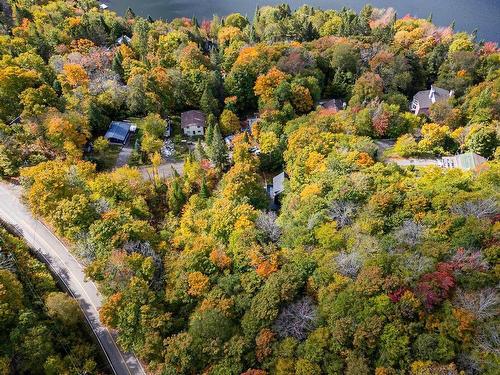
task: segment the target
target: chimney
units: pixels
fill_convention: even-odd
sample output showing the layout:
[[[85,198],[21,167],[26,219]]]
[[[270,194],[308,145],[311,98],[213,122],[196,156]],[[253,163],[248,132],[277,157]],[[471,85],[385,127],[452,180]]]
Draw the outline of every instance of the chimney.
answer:
[[[435,90],[432,84],[431,87],[429,94],[429,98],[433,104],[434,103],[436,102],[435,94]]]

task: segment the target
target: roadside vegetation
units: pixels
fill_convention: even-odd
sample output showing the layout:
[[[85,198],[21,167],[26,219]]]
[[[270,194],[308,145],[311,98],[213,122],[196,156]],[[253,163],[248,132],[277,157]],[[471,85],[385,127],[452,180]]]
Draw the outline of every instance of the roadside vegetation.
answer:
[[[45,265],[31,255],[26,244],[11,234],[0,224],[0,374],[73,374],[77,373],[104,374],[109,372],[104,366],[98,350],[84,319],[77,302],[59,289]]]

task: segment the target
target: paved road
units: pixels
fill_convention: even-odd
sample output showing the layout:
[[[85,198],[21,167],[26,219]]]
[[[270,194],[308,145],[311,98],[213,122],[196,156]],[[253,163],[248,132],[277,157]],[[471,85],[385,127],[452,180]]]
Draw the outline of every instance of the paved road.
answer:
[[[103,326],[99,320],[98,310],[102,304],[102,298],[95,284],[85,279],[82,265],[75,259],[61,241],[56,237],[39,221],[33,218],[30,212],[20,201],[20,188],[0,182],[0,216],[6,221],[18,227],[26,241],[44,258],[48,264],[64,283],[79,304],[88,322],[96,336],[113,370],[116,375],[126,375],[145,374],[145,371],[136,357],[132,354],[123,352],[117,347],[115,339],[108,329]]]

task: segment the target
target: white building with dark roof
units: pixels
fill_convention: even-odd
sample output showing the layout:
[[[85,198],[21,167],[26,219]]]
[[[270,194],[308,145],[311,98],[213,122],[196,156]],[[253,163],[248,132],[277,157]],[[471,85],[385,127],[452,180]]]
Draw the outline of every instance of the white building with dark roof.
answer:
[[[410,109],[413,113],[417,115],[422,113],[428,115],[431,105],[439,101],[446,100],[453,96],[453,91],[448,91],[448,90],[431,85],[430,90],[426,90],[417,92],[414,96],[411,104]]]
[[[205,115],[202,111],[198,110],[190,110],[181,114],[181,128],[184,134],[188,136],[200,136],[204,135],[204,131],[206,124],[206,120]]]
[[[126,35],[121,35],[116,41],[117,44],[120,45],[124,44],[129,45],[131,43],[131,39],[130,37]]]

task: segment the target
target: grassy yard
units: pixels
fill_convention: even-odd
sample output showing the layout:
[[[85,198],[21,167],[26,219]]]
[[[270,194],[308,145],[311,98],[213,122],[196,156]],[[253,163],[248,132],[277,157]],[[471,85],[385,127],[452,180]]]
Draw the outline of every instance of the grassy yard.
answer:
[[[109,170],[113,169],[116,163],[119,154],[121,149],[121,146],[117,145],[110,145],[110,147],[109,148],[101,158],[99,158],[102,164],[102,166],[105,170]]]

